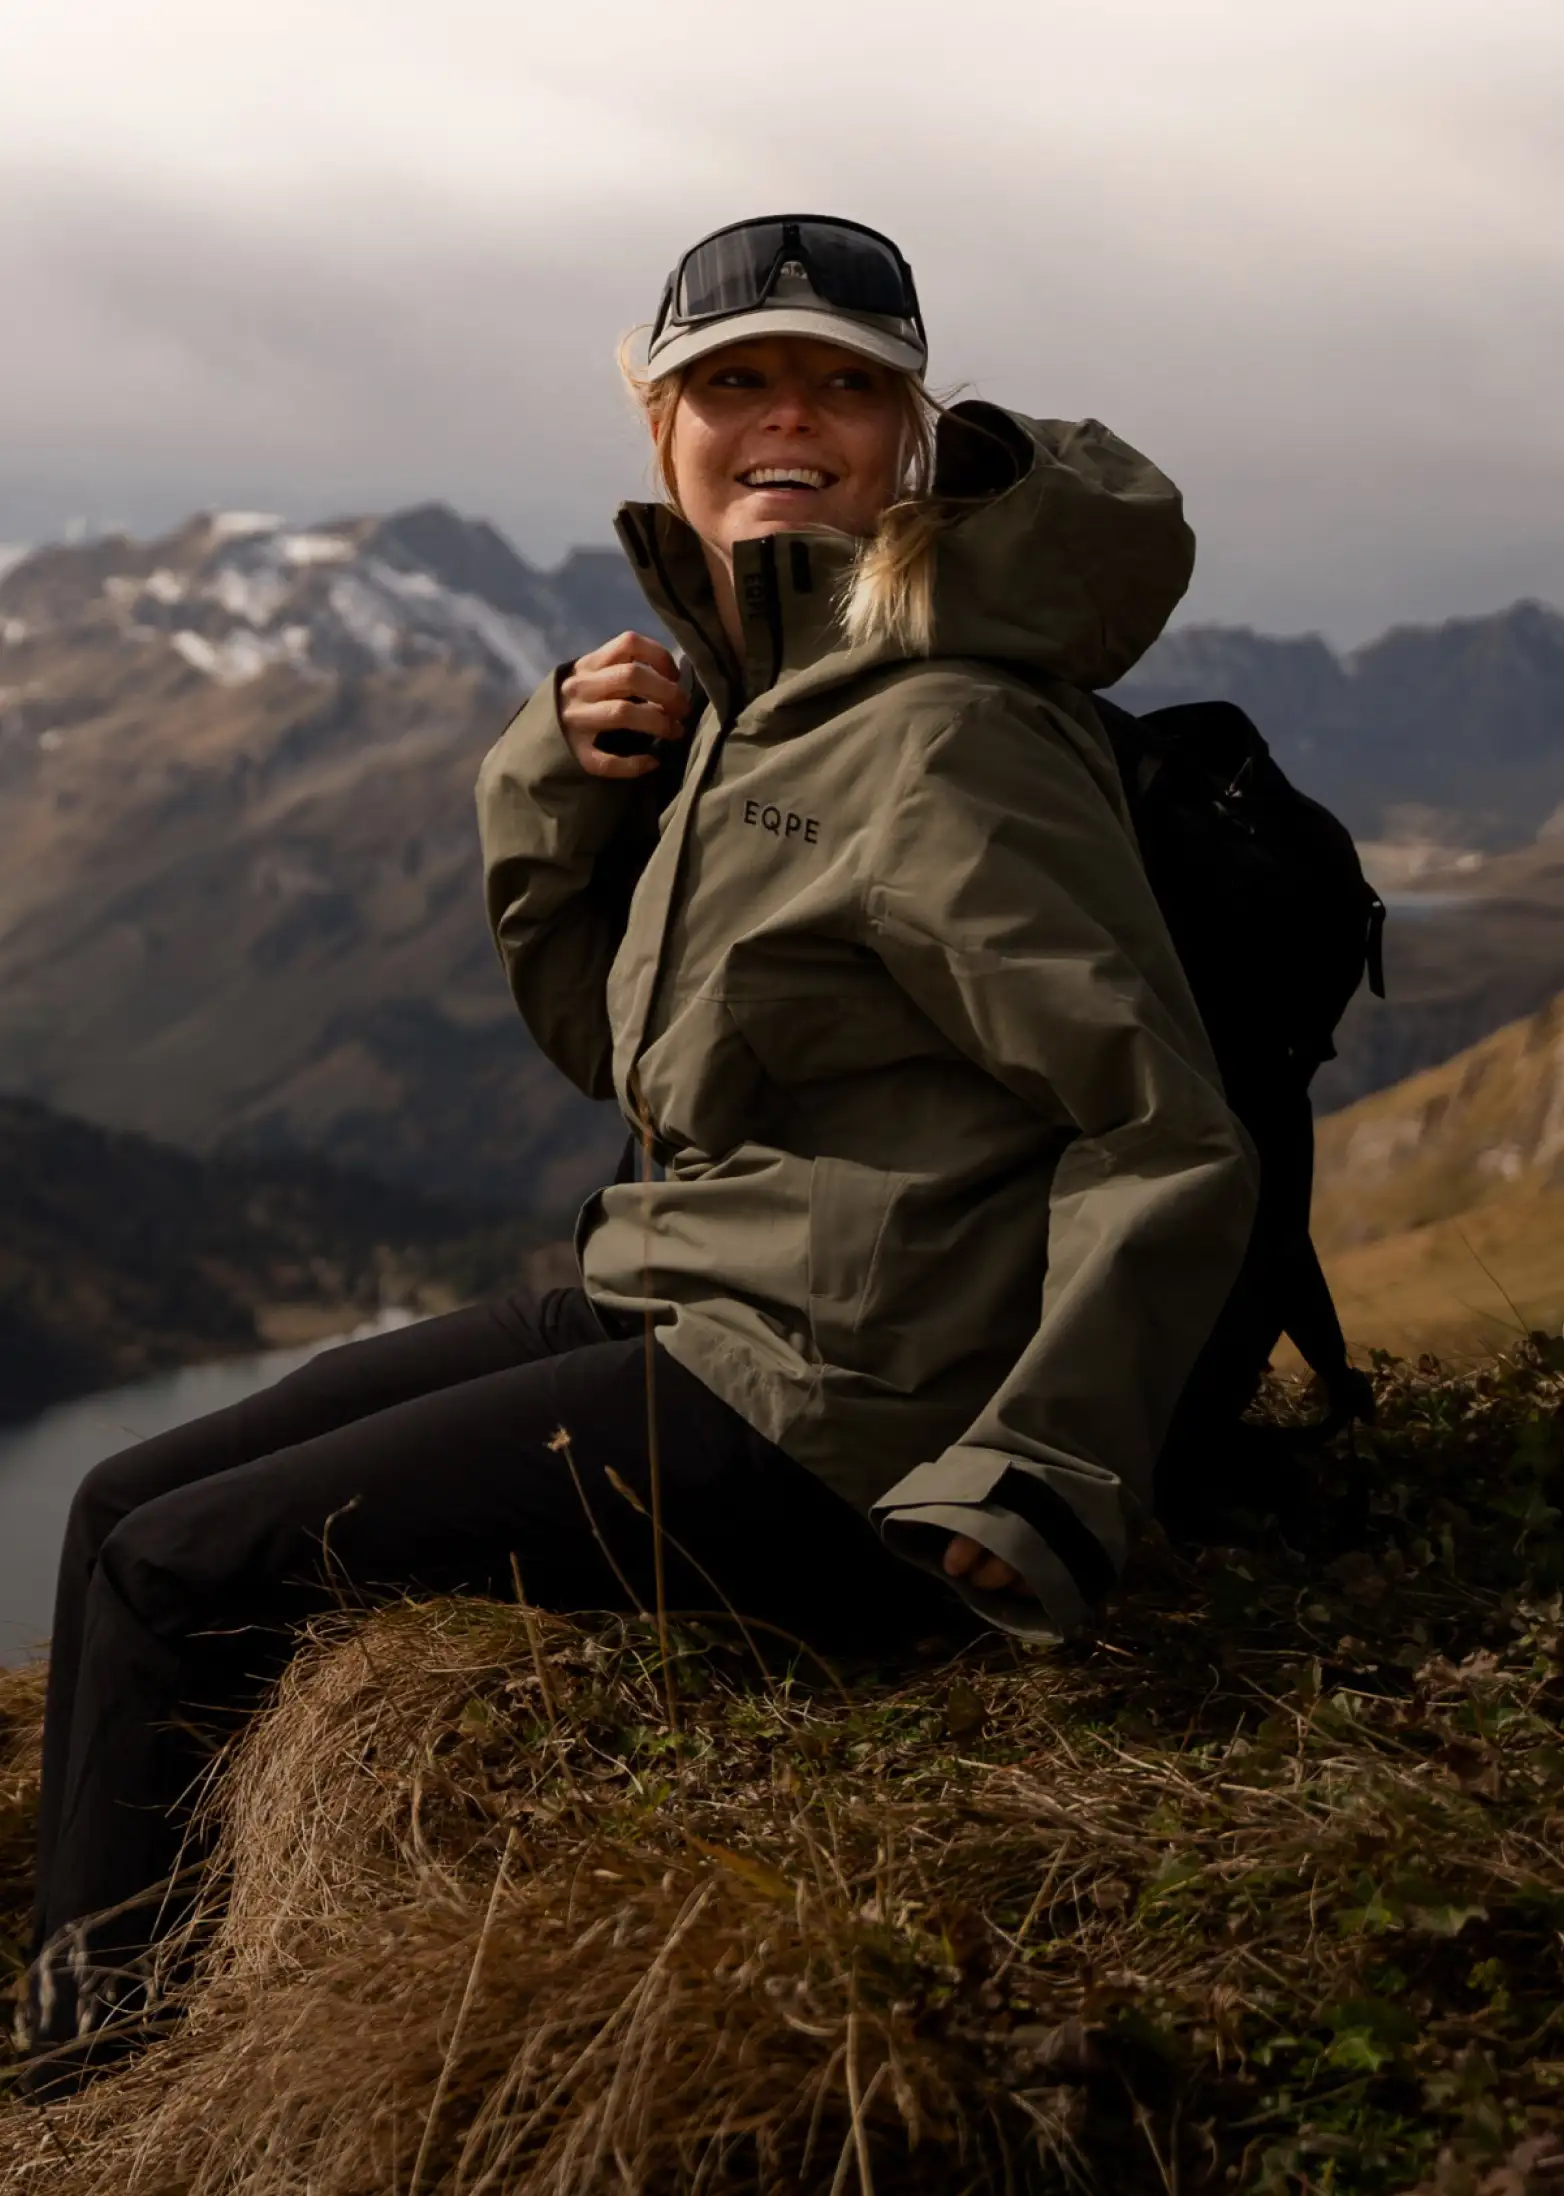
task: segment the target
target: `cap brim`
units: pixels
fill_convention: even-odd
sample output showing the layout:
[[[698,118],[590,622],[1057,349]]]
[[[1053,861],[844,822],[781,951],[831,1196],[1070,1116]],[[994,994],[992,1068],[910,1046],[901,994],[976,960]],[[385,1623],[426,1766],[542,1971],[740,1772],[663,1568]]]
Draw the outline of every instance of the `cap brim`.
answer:
[[[791,336],[834,344],[904,373],[921,377],[926,367],[926,350],[916,339],[898,332],[906,323],[876,323],[823,307],[765,306],[676,331],[659,341],[647,356],[646,376],[655,381],[712,353],[745,341]]]

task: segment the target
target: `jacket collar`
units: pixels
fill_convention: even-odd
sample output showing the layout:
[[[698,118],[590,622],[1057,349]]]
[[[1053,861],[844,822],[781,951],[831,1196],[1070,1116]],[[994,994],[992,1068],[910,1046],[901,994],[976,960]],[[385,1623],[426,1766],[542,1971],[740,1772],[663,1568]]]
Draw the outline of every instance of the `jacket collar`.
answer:
[[[742,660],[736,659],[721,626],[701,544],[689,525],[664,505],[626,503],[619,511],[615,527],[650,605],[687,656],[724,721],[730,721],[748,700],[779,688],[845,647],[836,608],[859,545],[849,537],[823,532],[780,533],[740,542],[733,557],[742,636]]]

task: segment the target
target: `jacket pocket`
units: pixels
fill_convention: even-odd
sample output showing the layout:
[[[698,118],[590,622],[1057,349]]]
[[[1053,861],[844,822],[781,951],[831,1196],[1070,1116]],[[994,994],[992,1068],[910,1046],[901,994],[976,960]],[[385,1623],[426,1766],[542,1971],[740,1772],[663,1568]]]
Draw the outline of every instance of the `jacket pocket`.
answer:
[[[808,1223],[808,1317],[821,1361],[847,1369],[866,1369],[861,1333],[872,1318],[876,1283],[899,1177],[856,1162],[827,1157],[815,1159],[811,1168]]]

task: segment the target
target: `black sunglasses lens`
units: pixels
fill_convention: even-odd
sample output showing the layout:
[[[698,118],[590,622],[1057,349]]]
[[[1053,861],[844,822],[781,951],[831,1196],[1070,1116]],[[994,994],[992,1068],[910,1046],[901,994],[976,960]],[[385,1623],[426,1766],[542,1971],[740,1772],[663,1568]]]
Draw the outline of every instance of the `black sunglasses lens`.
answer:
[[[796,243],[781,222],[758,222],[725,232],[695,247],[680,264],[672,315],[679,320],[696,320],[750,309],[761,303],[786,245],[796,249],[819,295],[826,302],[846,310],[903,318],[915,317],[918,308],[909,277],[891,246],[872,234],[824,222],[805,221],[794,225]]]
[[[782,247],[783,233],[780,223],[761,223],[730,231],[695,247],[680,266],[676,312],[680,319],[696,319],[750,308],[759,302]]]
[[[824,223],[799,224],[799,244],[818,291],[826,301],[841,308],[891,317],[909,317],[916,308],[909,284],[893,252],[878,239],[865,233]]]

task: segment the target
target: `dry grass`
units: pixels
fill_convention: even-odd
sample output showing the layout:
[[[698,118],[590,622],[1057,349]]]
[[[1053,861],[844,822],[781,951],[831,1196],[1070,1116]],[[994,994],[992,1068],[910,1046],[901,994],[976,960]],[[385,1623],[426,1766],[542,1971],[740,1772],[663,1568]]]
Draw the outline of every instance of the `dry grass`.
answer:
[[[1428,1350],[1474,1364],[1531,1327],[1557,1334],[1564,1319],[1564,1192],[1522,1181],[1455,1216],[1350,1247],[1323,1251],[1322,1258],[1349,1342],[1361,1351],[1375,1341],[1409,1355]]]
[[[31,1927],[33,1826],[36,1808],[45,1675],[45,1665],[34,1664],[11,1670],[0,1670],[0,1957],[6,1974],[13,1973],[24,1959]]]
[[[1564,1376],[1531,1345],[1478,1373],[1382,1364],[1383,1426],[1372,1455],[1343,1462],[1294,1536],[1188,1559],[1158,1543],[1101,1639],[1049,1654],[990,1639],[958,1656],[828,1674],[804,1661],[760,1675],[742,1641],[686,1622],[672,1631],[680,1727],[670,1732],[654,1626],[610,1619],[590,1629],[487,1602],[397,1607],[316,1640],[238,1752],[217,1797],[223,1840],[204,1964],[179,2033],[69,2105],[0,2112],[0,2192],[76,2196],[629,2196],[981,2196],[1070,2189],[1519,2196],[1564,2186],[1564,1858],[1559,1494],[1564,1486]]]

